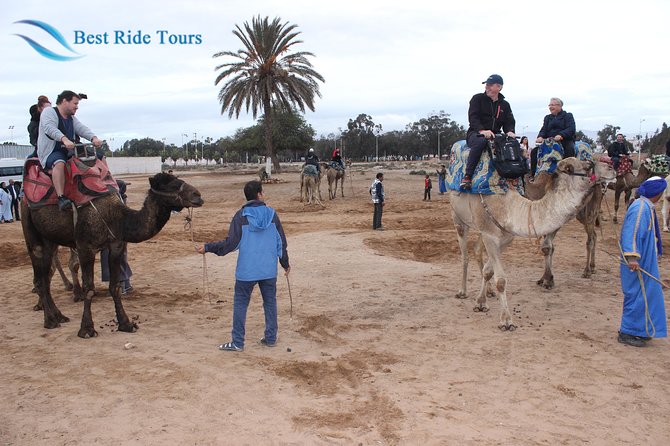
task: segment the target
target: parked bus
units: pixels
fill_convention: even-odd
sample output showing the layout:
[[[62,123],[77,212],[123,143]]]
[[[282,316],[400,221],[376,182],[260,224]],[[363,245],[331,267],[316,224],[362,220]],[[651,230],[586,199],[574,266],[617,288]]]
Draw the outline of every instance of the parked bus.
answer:
[[[23,175],[25,159],[9,158],[0,158],[0,182],[4,182],[7,186],[9,184],[9,180],[12,179],[16,182],[23,182]]]

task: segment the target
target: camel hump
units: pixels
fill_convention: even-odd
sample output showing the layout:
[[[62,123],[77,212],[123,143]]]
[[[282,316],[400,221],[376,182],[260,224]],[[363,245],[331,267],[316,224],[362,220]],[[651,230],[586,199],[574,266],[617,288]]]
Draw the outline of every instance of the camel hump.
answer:
[[[510,188],[516,189],[519,193],[523,193],[521,183],[519,179],[511,180],[507,180],[501,177],[494,167],[487,150],[484,150],[474,172],[472,180],[472,189],[466,192],[462,191],[460,192],[486,195],[501,194],[506,194]],[[460,191],[460,184],[465,174],[465,170],[470,149],[467,145],[465,140],[455,142],[451,149],[450,161],[447,170],[445,178],[445,184],[448,189]]]
[[[65,170],[66,174],[65,195],[69,198],[78,206],[85,204],[98,197],[118,192],[118,186],[109,169],[105,163],[97,158],[95,162],[85,161],[72,156],[67,162]],[[37,158],[31,158],[26,161],[24,172],[24,194],[30,208],[35,209],[48,205],[53,205],[57,204],[57,198],[51,177],[42,168]]]

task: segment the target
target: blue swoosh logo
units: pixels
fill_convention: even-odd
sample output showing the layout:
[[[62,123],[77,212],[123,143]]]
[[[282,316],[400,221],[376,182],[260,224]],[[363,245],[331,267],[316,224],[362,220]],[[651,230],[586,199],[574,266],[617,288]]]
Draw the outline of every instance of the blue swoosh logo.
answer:
[[[40,28],[48,34],[66,49],[75,54],[75,56],[62,55],[48,49],[33,39],[24,35],[18,34],[14,34],[25,41],[36,51],[41,55],[47,58],[58,61],[69,61],[78,59],[84,56],[76,52],[68,43],[60,32],[52,26],[44,22],[35,20],[21,20],[13,23],[26,24]]]

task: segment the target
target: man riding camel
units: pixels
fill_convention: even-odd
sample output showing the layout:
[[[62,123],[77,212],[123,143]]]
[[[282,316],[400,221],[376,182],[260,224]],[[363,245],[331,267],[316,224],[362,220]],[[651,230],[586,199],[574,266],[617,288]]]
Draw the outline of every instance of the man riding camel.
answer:
[[[69,90],[65,90],[58,96],[55,107],[45,108],[41,114],[40,119],[37,147],[37,155],[44,170],[51,173],[54,188],[58,197],[58,205],[61,210],[66,210],[72,205],[72,201],[64,196],[65,182],[65,163],[70,158],[75,147],[75,141],[77,136],[87,139],[97,148],[101,147],[103,143],[90,129],[79,121],[75,116],[81,96]]]

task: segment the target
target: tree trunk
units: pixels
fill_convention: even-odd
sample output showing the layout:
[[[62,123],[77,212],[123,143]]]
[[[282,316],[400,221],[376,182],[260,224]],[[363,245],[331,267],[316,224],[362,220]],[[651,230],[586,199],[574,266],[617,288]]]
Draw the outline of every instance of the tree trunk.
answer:
[[[265,126],[264,131],[266,150],[266,154],[271,158],[274,172],[280,173],[280,166],[276,151],[274,147],[272,134],[273,124],[273,112],[269,98],[268,100],[264,100],[264,124]]]

